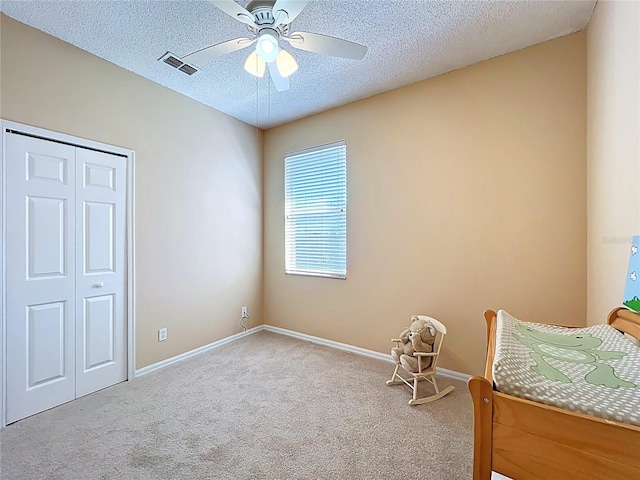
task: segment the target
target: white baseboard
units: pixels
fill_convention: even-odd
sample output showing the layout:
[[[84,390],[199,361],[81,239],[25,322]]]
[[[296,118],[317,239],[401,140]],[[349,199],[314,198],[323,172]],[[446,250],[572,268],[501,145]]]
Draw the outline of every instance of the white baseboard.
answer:
[[[186,359],[200,354],[223,345],[237,340],[247,335],[255,333],[264,329],[264,325],[260,325],[243,332],[238,333],[203,346],[167,359],[161,361],[141,368],[135,371],[135,378],[139,377],[179,362]]]
[[[284,335],[341,350],[393,363],[390,354],[386,354],[363,348],[343,343],[325,339],[274,326],[267,325],[263,325],[264,330]],[[466,381],[470,378],[470,375],[439,367],[437,368],[438,374],[459,380]]]
[[[393,363],[390,355],[363,348],[310,335],[282,328],[269,325],[261,325],[250,329],[245,332],[238,333],[176,356],[161,361],[141,368],[135,371],[135,377],[139,377],[200,354],[223,345],[239,339],[247,335],[252,334],[263,330],[330,347],[368,357]],[[469,379],[470,375],[438,367],[438,373],[444,376],[464,381]]]

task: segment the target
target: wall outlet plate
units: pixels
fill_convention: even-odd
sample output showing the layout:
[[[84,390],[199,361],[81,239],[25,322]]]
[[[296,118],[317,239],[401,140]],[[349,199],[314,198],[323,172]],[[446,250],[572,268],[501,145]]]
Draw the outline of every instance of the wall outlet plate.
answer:
[[[245,306],[243,306],[241,312],[241,317],[244,318],[249,318],[248,312],[248,308]]]
[[[167,340],[167,328],[162,328],[158,330],[158,340],[159,342]]]

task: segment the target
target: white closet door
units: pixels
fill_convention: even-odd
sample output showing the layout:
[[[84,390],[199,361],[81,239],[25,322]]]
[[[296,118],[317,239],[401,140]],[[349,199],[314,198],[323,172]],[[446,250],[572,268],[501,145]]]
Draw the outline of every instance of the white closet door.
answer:
[[[6,160],[6,309],[6,351],[7,419],[8,423],[71,400],[75,398],[75,278],[76,274],[75,263],[75,147],[9,133],[5,146]]]
[[[125,380],[127,376],[127,335],[125,321],[125,292],[126,264],[125,239],[126,217],[126,159],[119,156],[77,148],[76,195],[77,228],[76,233],[76,267],[77,299],[76,346],[77,396],[81,396]]]

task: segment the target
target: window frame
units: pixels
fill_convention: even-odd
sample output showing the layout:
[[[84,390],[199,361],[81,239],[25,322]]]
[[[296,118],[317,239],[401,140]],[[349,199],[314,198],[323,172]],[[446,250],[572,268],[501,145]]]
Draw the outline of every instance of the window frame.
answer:
[[[347,204],[348,200],[347,173],[347,147],[345,139],[287,153],[284,156],[284,212],[285,274],[341,279],[347,279]],[[320,228],[315,234],[327,236],[334,234],[340,237],[335,240],[330,240],[307,256],[303,255],[299,257],[290,250],[306,240],[308,248],[311,234],[301,235],[299,243],[292,230],[297,222],[289,218],[293,215],[295,201],[288,198],[294,188],[291,183],[296,180],[289,177],[290,168],[294,168],[287,162],[300,162],[295,166],[299,173],[300,168],[308,175],[313,174],[318,175],[322,167],[314,166],[310,163],[302,165],[305,159],[300,157],[317,155],[321,161],[322,152],[333,149],[341,149],[327,157],[335,156],[334,162],[328,162],[328,172],[323,174],[331,180],[322,186],[323,192],[325,187],[334,193],[320,196],[315,200],[326,204],[322,207],[311,203],[310,212],[297,214],[303,226],[305,218],[310,224],[319,223]],[[322,260],[316,260],[315,264],[300,265],[301,261],[314,262],[310,257],[326,254],[325,261],[330,264],[338,264],[338,268],[333,267],[323,269],[317,264]],[[335,231],[330,230],[332,222],[338,227]],[[335,203],[328,212],[327,203]],[[329,226],[323,225],[325,219],[328,219]],[[306,162],[311,162],[314,158],[307,158]],[[322,176],[321,181],[327,181]],[[298,207],[304,210],[297,202]]]

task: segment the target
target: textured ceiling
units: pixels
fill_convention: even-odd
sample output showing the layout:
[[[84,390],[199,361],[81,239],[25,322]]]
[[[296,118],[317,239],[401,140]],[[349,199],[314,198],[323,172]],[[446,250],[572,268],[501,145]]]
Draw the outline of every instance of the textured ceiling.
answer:
[[[168,50],[181,56],[206,46],[246,35],[247,28],[206,1],[95,1],[23,1],[1,0],[0,10],[9,16],[52,35],[113,63],[255,126],[265,129],[415,82],[493,57],[583,29],[589,20],[596,1],[438,1],[416,0],[347,0],[311,1],[292,23],[292,29],[335,36],[366,45],[369,51],[362,61],[329,57],[294,49],[284,42],[281,46],[292,52],[301,67],[290,79],[290,90],[276,92],[267,74],[260,80],[243,71],[243,64],[251,49],[245,49],[200,64],[201,71],[190,77],[156,60]],[[246,8],[249,0],[238,0]]]

